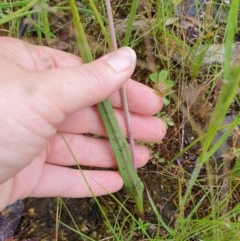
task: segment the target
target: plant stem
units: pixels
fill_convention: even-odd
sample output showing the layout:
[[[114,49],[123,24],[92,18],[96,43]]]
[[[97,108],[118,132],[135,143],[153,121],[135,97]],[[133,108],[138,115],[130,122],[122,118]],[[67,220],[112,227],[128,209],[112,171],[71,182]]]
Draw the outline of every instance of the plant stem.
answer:
[[[132,157],[129,146],[118,122],[113,109],[109,100],[107,99],[97,104],[98,109],[102,119],[110,142],[116,158],[118,164],[118,168],[123,179],[124,185],[128,192],[134,200],[140,217],[144,221],[144,217],[143,196],[144,186],[142,182],[132,164]],[[76,30],[76,38],[83,62],[87,63],[93,61],[93,57],[89,46],[87,40],[77,7],[74,0],[69,0],[69,3],[73,17],[73,23]]]
[[[133,165],[135,170],[137,169],[136,162],[135,146],[133,134],[131,121],[128,104],[127,100],[126,87],[126,83],[120,90],[120,94],[123,108],[125,116],[125,120],[127,129],[127,132],[129,140],[131,150],[132,158]],[[105,0],[106,7],[109,24],[111,40],[112,42],[113,50],[117,50],[117,44],[115,32],[114,23],[113,18],[111,5],[110,0]]]

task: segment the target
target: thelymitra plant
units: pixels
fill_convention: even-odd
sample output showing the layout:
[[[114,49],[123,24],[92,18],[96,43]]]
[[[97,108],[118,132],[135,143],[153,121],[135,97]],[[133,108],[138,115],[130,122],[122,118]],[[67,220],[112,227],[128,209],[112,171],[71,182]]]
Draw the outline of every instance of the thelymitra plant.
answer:
[[[142,182],[137,173],[135,163],[134,145],[134,141],[132,135],[130,119],[127,102],[125,87],[119,91],[122,97],[122,101],[125,114],[125,118],[128,131],[128,135],[130,143],[131,148],[129,148],[129,145],[118,122],[112,107],[110,101],[107,99],[102,102],[98,104],[98,109],[102,119],[110,142],[115,155],[120,173],[123,179],[124,185],[126,189],[130,196],[134,199],[140,218],[144,219],[143,200],[143,194],[144,186]],[[77,8],[73,0],[69,0],[73,16],[73,23],[76,30],[76,35],[79,49],[81,53],[82,58],[85,63],[93,61],[93,59],[87,40],[84,30]],[[111,48],[111,50],[117,49],[116,39],[114,33],[114,27],[110,1],[106,1],[106,6],[108,14],[109,25],[111,29],[112,35],[111,34],[112,41]],[[135,10],[137,6],[137,1],[133,1],[132,9]],[[94,3],[90,0],[90,5],[95,7]]]

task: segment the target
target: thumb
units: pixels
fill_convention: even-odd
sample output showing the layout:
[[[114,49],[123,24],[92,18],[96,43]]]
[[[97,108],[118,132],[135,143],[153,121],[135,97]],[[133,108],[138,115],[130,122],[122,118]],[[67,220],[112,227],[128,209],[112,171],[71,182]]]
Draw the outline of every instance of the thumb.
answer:
[[[136,62],[136,55],[134,51],[128,47],[124,47],[105,56],[93,62],[76,67],[61,69],[51,69],[38,74],[38,78],[44,79],[44,81],[40,81],[39,94],[41,95],[41,99],[49,105],[49,103],[56,104],[58,109],[65,115],[73,112],[80,108],[81,108],[95,104],[105,99],[127,82],[134,70]]]

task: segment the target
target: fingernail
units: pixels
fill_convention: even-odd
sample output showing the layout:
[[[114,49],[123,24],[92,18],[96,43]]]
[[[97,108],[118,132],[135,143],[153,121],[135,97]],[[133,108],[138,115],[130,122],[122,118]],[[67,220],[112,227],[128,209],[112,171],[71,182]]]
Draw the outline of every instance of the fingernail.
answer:
[[[119,50],[113,52],[106,56],[106,61],[116,72],[120,72],[124,71],[128,69],[134,64],[136,63],[136,55],[134,51],[130,48],[128,47],[124,47],[120,49],[117,49]]]

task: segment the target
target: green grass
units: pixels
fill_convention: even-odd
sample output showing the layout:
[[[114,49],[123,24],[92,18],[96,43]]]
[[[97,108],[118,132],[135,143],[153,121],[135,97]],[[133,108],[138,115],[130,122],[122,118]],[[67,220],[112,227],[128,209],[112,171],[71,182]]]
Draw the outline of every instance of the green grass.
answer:
[[[134,48],[139,56],[139,65],[136,72],[136,78],[151,86],[150,74],[163,69],[167,71],[174,82],[175,91],[168,106],[165,106],[163,112],[175,121],[174,126],[170,128],[168,136],[163,143],[150,145],[154,164],[142,169],[140,173],[145,181],[147,189],[145,206],[148,220],[144,224],[137,216],[129,196],[121,193],[104,198],[95,199],[102,219],[104,230],[93,230],[99,234],[92,234],[81,229],[62,199],[58,199],[57,234],[62,229],[66,228],[79,235],[79,240],[172,240],[176,241],[215,240],[219,241],[230,240],[239,240],[240,228],[239,217],[240,213],[239,196],[240,169],[239,162],[240,158],[239,135],[240,115],[235,111],[236,115],[232,123],[222,126],[222,122],[225,116],[234,112],[234,102],[239,104],[239,94],[240,74],[239,65],[235,66],[231,64],[232,52],[231,48],[237,28],[237,17],[239,6],[238,0],[232,0],[232,8],[221,5],[220,8],[226,8],[229,14],[227,22],[215,27],[205,22],[200,31],[200,37],[195,43],[189,44],[183,36],[181,24],[174,17],[173,12],[176,5],[159,0],[151,1],[136,10],[136,5],[131,9],[130,5],[122,1],[113,3],[114,15],[118,31],[117,36],[120,45],[128,45]],[[53,23],[58,17],[58,13],[71,16],[68,1],[58,2],[51,6],[51,1],[45,0],[26,0],[22,1],[4,1],[0,3],[0,33],[10,36],[18,36],[20,24],[23,17],[27,18],[30,26],[23,35],[27,40],[41,44],[51,45],[53,39],[60,38]],[[87,36],[93,35],[94,40],[93,55],[98,56],[105,53],[111,45],[106,26],[107,21],[103,1],[83,1],[83,5],[78,5],[78,11],[85,21]],[[209,46],[219,42],[225,45],[225,58],[222,67],[202,66],[202,62]],[[233,148],[224,155],[224,159],[218,166],[214,161],[213,155],[234,132],[236,137],[232,139]],[[190,97],[190,85],[194,87],[195,93],[200,95],[198,109],[194,109],[194,101],[186,101],[186,95]],[[123,24],[118,14],[122,10],[131,20],[129,25]],[[181,139],[183,135],[187,135],[190,128],[194,138],[187,144]],[[152,179],[159,178],[159,184],[152,189],[150,180],[145,179],[150,174]],[[69,217],[69,223],[62,222],[62,212],[67,212]],[[220,130],[225,130],[224,134],[215,142],[214,139]],[[171,207],[170,213],[173,217],[167,217],[168,207]],[[189,161],[191,155],[195,157],[194,162]],[[38,16],[35,20],[31,18],[34,13]],[[73,27],[68,23],[70,34]],[[230,167],[227,163],[234,159]],[[73,46],[72,52],[78,52]],[[205,109],[210,104],[211,110]],[[217,87],[221,81],[221,88]]]

